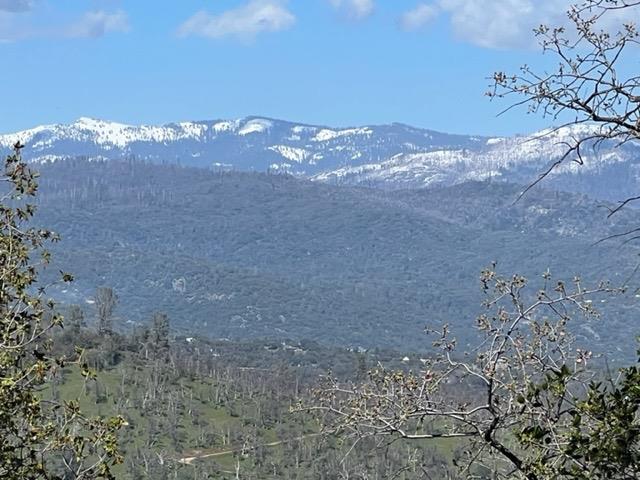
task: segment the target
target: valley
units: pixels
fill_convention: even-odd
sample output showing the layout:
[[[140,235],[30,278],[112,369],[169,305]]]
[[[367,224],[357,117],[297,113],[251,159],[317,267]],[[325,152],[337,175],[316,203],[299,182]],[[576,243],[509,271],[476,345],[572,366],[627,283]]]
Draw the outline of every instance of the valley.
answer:
[[[640,36],[640,0],[319,0],[240,0],[197,2],[0,0],[0,54],[5,65],[0,125],[0,480],[640,480],[640,76],[637,71]]]

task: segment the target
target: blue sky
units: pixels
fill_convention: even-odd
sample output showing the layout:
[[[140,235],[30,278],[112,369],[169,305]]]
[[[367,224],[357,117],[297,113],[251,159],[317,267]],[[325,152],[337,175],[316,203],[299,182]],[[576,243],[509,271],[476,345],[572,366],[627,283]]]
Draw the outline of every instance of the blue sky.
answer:
[[[566,0],[188,0],[157,2],[139,0],[0,0],[0,53],[4,66],[2,85],[4,97],[0,105],[0,132],[9,132],[45,123],[69,122],[83,115],[136,124],[262,115],[302,122],[338,126],[398,122],[449,132],[488,134],[524,133],[549,125],[550,121],[518,110],[497,118],[496,114],[507,104],[491,102],[484,96],[493,70],[514,71],[524,63],[542,66],[545,59],[532,41],[531,29],[542,22],[562,23]]]

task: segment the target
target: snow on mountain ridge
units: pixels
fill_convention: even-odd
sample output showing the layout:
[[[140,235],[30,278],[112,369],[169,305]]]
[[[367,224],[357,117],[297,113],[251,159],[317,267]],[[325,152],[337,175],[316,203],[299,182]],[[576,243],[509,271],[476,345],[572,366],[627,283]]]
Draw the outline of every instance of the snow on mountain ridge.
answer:
[[[0,146],[5,148],[12,147],[18,140],[25,144],[35,143],[31,147],[38,148],[48,147],[57,141],[63,140],[81,142],[92,142],[96,144],[124,148],[134,142],[172,142],[188,139],[201,140],[211,128],[215,133],[228,132],[237,132],[241,135],[256,132],[262,132],[269,128],[271,124],[270,120],[254,118],[246,120],[242,119],[218,122],[210,127],[206,122],[187,122],[173,123],[160,126],[146,125],[131,125],[118,122],[108,121],[86,117],[81,117],[69,124],[49,124],[18,132],[0,135]]]
[[[310,178],[317,181],[372,185],[393,188],[454,184],[470,180],[493,178],[523,183],[529,182],[565,153],[570,142],[598,133],[600,128],[596,125],[582,124],[542,130],[526,136],[500,137],[484,137],[447,134],[399,124],[338,128],[300,124],[263,117],[253,116],[232,120],[188,121],[157,126],[147,125],[136,126],[86,117],[82,117],[69,124],[44,125],[12,134],[0,135],[0,146],[6,154],[17,140],[27,145],[22,154],[28,160],[36,162],[50,162],[69,157],[83,157],[89,159],[113,159],[133,157],[152,162],[178,162],[188,165],[211,168],[217,165],[235,169],[261,171],[280,171]],[[585,166],[568,161],[553,172],[553,176],[584,174],[594,178],[602,172],[617,168],[617,179],[609,181],[612,185],[629,177],[624,189],[640,188],[640,146],[632,141],[618,149],[612,142],[605,142],[597,149],[587,148],[583,150]],[[591,185],[589,178],[582,183]]]
[[[179,124],[162,126],[163,127],[145,125],[135,126],[114,122],[110,122],[86,117],[82,117],[70,124],[58,124],[46,125],[10,134],[0,135],[0,147],[9,147],[19,141],[36,149],[51,146],[57,141],[91,142],[100,145],[124,148],[129,144],[136,141],[157,142],[175,141],[184,138],[200,138],[206,131],[208,126],[192,122],[183,122]]]
[[[408,152],[396,155],[383,162],[371,162],[358,165],[350,165],[313,175],[312,180],[345,185],[364,185],[391,188],[404,188],[459,184],[471,180],[495,179],[524,184],[531,184],[555,162],[561,159],[576,140],[584,139],[602,132],[597,125],[574,125],[555,129],[543,130],[528,136],[486,138],[481,148],[444,149],[427,152]],[[640,189],[640,142],[629,142],[621,146],[612,141],[605,141],[600,144],[586,143],[581,150],[581,162],[574,156],[568,156],[550,172],[547,185],[553,184],[569,191],[575,191],[610,200],[618,200]]]
[[[345,165],[383,161],[398,153],[428,151],[440,148],[454,148],[474,143],[468,136],[443,134],[400,124],[339,128],[301,124],[263,117],[251,116],[238,119],[172,123],[158,126],[148,125],[137,126],[87,117],[82,117],[69,124],[52,124],[0,136],[0,146],[6,153],[17,140],[27,145],[22,154],[29,161],[48,161],[52,158],[78,157],[91,158],[97,157],[114,158],[133,157],[151,161],[179,161],[198,166],[211,166],[218,162],[255,170],[267,170],[272,163],[294,162],[292,173],[301,174],[316,173]]]
[[[236,131],[239,127],[239,122],[240,121],[237,120],[233,121],[224,121],[218,122],[213,125],[213,129],[214,131],[220,133],[218,132]]]
[[[253,133],[261,133],[267,131],[272,128],[273,124],[270,120],[260,119],[251,119],[238,131],[238,135],[247,135]]]
[[[356,128],[337,130],[329,129],[325,128],[319,131],[312,139],[312,141],[319,142],[323,142],[335,139],[335,138],[352,135],[359,135],[366,136],[370,137],[373,133],[371,128],[365,127],[360,128]]]

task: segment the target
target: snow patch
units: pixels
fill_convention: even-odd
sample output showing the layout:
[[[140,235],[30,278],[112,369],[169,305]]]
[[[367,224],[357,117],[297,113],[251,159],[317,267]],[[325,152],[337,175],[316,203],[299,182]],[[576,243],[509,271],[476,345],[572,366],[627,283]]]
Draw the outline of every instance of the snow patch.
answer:
[[[297,125],[299,126],[293,126],[291,130],[293,133],[298,135],[304,133],[312,133],[317,131],[316,127]]]
[[[240,121],[237,120],[233,121],[226,121],[218,122],[212,126],[213,129],[216,133],[234,131],[239,127],[239,122]]]
[[[339,137],[350,136],[371,136],[373,133],[372,129],[368,127],[361,128],[356,128],[340,130],[323,129],[318,132],[311,140],[317,142],[322,142],[331,140]]]
[[[238,132],[239,135],[246,135],[254,133],[261,133],[266,131],[270,129],[273,125],[271,121],[263,119],[252,119],[245,123],[245,124]]]
[[[292,147],[284,145],[275,145],[268,147],[268,149],[277,153],[288,160],[298,163],[301,163],[307,159],[310,153],[306,150],[301,148]]]

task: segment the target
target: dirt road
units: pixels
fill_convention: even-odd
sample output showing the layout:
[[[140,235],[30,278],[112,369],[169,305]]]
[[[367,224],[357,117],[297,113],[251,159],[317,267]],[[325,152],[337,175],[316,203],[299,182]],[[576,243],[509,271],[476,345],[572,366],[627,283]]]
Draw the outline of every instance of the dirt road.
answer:
[[[242,450],[242,447],[238,447],[221,451],[194,450],[186,456],[179,458],[177,462],[188,465],[192,465],[194,461],[209,458],[213,458],[228,455]],[[319,433],[314,433],[289,439],[276,441],[244,448],[244,450],[254,450],[261,447],[271,447],[283,444],[315,437],[322,435]]]

